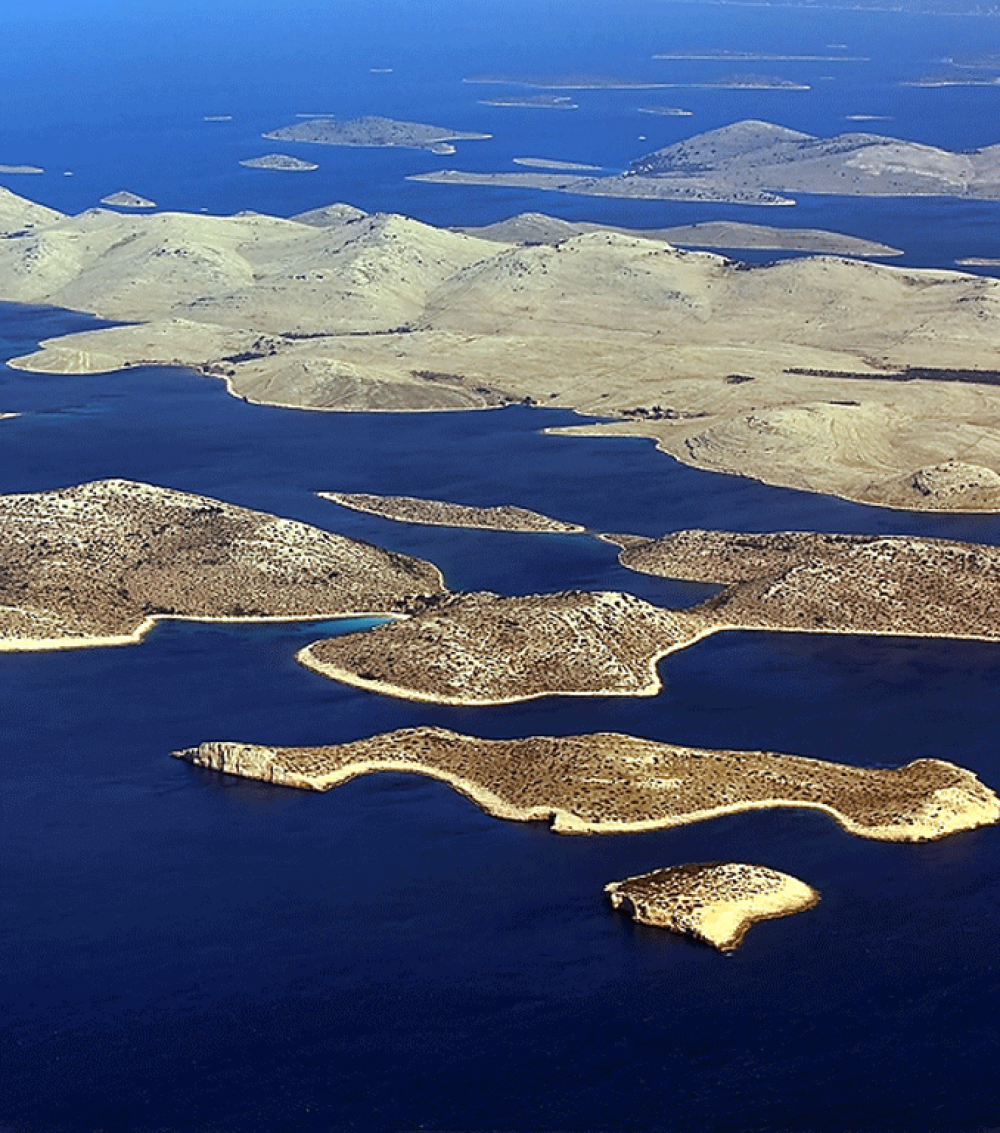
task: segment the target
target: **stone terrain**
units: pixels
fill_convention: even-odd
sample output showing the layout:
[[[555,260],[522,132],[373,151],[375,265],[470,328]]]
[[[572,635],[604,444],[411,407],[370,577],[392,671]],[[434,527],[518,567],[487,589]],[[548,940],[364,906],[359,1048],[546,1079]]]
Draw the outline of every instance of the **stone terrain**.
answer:
[[[473,409],[523,402],[573,409],[606,419],[565,432],[651,436],[662,450],[694,466],[864,501],[923,509],[1000,509],[1000,414],[996,362],[1000,338],[1000,282],[992,278],[816,257],[751,267],[705,252],[681,251],[655,238],[602,230],[553,237],[549,221],[532,222],[542,242],[524,245],[530,224],[504,243],[335,204],[290,221],[256,214],[222,217],[168,213],[133,215],[94,209],[71,219],[0,193],[0,222],[11,231],[0,243],[0,299],[84,310],[124,325],[53,339],[12,365],[40,372],[101,372],[139,364],[185,365],[223,379],[234,396],[261,403],[340,411]]]
[[[661,685],[654,664],[664,654],[692,643],[706,631],[703,620],[682,611],[659,609],[629,594],[572,592],[514,597],[481,592],[432,599],[409,619],[368,631],[311,643],[296,655],[305,667],[352,686],[404,698],[443,704],[484,705],[505,703],[552,695],[655,695]]]
[[[517,821],[545,821],[558,833],[595,834],[668,828],[731,813],[780,806],[824,810],[850,833],[871,839],[908,842],[932,840],[1000,820],[1000,800],[969,771],[936,759],[919,759],[897,769],[868,769],[795,756],[753,751],[704,750],[610,733],[572,736],[487,740],[434,727],[416,727],[322,747],[277,747],[231,742],[208,742],[173,754],[202,767],[286,786],[325,791],[359,775],[380,771],[413,772],[444,780],[494,816]]]
[[[819,893],[798,879],[770,868],[740,863],[723,862],[689,864],[661,869],[609,883],[604,890],[613,906],[641,924],[664,928],[708,944],[721,951],[732,951],[740,945],[748,929],[760,921],[788,915],[813,907],[820,899]]]
[[[382,496],[360,493],[318,492],[321,497],[346,507],[402,522],[502,531],[549,534],[581,533],[586,529],[581,526],[557,520],[523,508],[507,505],[480,507],[401,496]]]
[[[759,535],[712,531],[683,531],[654,540],[625,540],[619,558],[624,566],[652,575],[726,584],[727,588],[687,614],[725,627],[1000,640],[1000,549],[991,546],[926,538],[819,534],[796,532]]]
[[[0,497],[0,651],[16,651],[138,641],[159,617],[232,620],[287,619],[366,613],[400,614],[413,602],[442,592],[442,577],[433,565],[303,524],[203,497],[125,480],[106,480],[54,491]]]
[[[265,133],[263,137],[270,140],[292,141],[335,146],[368,147],[399,147],[428,149],[432,152],[450,154],[456,151],[449,143],[460,140],[480,140],[488,138],[488,134],[461,131],[430,125],[373,116],[344,120],[322,117],[309,119]]]
[[[410,608],[410,619],[308,645],[298,655],[299,662],[331,679],[384,694],[436,703],[485,705],[556,695],[652,696],[661,689],[656,661],[719,631],[751,630],[935,637],[1000,641],[1000,550],[990,546],[922,538],[790,533],[751,535],[725,532],[683,531],[652,540],[634,536],[602,536],[621,546],[620,561],[628,568],[652,575],[722,584],[725,588],[699,605],[683,610],[663,609],[628,594],[572,592],[513,597],[482,593],[441,596]]]

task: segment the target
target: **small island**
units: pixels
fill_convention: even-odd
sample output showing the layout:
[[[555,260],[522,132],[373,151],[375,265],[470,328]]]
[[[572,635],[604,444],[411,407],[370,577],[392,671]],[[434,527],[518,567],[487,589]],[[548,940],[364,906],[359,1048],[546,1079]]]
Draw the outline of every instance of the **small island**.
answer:
[[[692,111],[677,107],[659,106],[645,106],[639,108],[640,113],[667,116],[692,116]]]
[[[480,105],[499,107],[548,109],[557,110],[573,110],[578,109],[578,105],[568,96],[536,95],[529,95],[521,96],[511,95],[509,96],[497,96],[492,98],[480,100]]]
[[[23,164],[19,165],[15,164],[0,164],[0,174],[9,175],[35,175],[44,173],[44,169],[38,166]]]
[[[100,199],[102,204],[133,209],[151,209],[156,207],[155,202],[127,190],[119,190]]]
[[[586,531],[582,526],[557,520],[523,508],[509,505],[480,507],[402,496],[383,496],[360,493],[318,492],[320,497],[349,508],[401,522],[441,526],[543,534],[574,534]]]
[[[247,159],[240,161],[240,165],[250,168],[294,172],[312,171],[318,169],[318,165],[285,154],[269,154],[255,158]]]
[[[602,167],[583,163],[532,157],[514,157],[511,162],[518,165],[543,169],[556,170],[583,171],[598,171]]]
[[[491,135],[480,133],[459,131],[447,128],[374,116],[343,120],[330,117],[315,117],[262,134],[266,139],[336,146],[381,148],[401,147],[429,150],[439,154],[451,154],[456,151],[450,143],[455,141],[488,139]]]
[[[748,929],[761,921],[790,915],[813,907],[820,899],[819,892],[794,877],[763,866],[729,862],[689,864],[661,869],[609,883],[604,890],[613,906],[641,924],[664,928],[705,943],[723,952],[732,951],[740,945]]]
[[[665,829],[750,810],[791,807],[823,811],[852,835],[881,841],[923,842],[1000,821],[1000,799],[970,771],[937,759],[918,759],[900,768],[864,768],[769,752],[699,749],[613,733],[497,739],[484,739],[424,725],[348,742],[314,747],[278,747],[248,743],[210,741],[173,753],[175,757],[212,770],[293,788],[326,791],[361,775],[386,771],[422,774],[446,782],[491,815],[512,821],[545,822],[558,834],[611,834]]]

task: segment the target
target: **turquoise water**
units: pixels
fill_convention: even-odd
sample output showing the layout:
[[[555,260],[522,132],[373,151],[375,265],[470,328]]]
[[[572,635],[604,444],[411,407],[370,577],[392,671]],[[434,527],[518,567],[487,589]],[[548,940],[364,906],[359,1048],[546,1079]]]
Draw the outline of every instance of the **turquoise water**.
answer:
[[[294,664],[296,649],[349,623],[242,626],[165,622],[139,647],[1,657],[0,1001],[4,1025],[0,1128],[21,1131],[446,1130],[985,1130],[997,1124],[999,834],[992,828],[926,846],[879,845],[848,836],[823,815],[777,810],[629,837],[569,837],[492,819],[443,785],[411,775],[372,775],[320,796],[219,776],[169,758],[172,750],[212,738],[310,745],[426,722],[490,737],[611,730],[705,746],[763,748],[877,766],[929,755],[954,760],[1000,787],[1000,655],[989,644],[745,633],[720,635],[661,662],[662,693],[653,699],[550,699],[480,711],[410,704],[335,685]],[[871,128],[959,148],[993,142],[995,90],[898,88],[896,80],[935,72],[943,54],[982,53],[994,21],[650,3],[296,5],[275,17],[270,5],[47,3],[5,14],[8,81],[0,95],[0,161],[34,161],[49,172],[0,182],[70,211],[124,186],[172,208],[293,212],[337,200],[412,213],[437,223],[483,223],[522,209],[654,225],[712,218],[726,210],[412,184],[404,174],[444,164],[497,169],[515,155],[597,161],[619,169],[640,151],[743,116],[764,117],[824,135],[845,128],[844,113],[892,113]],[[290,516],[436,561],[452,587],[513,593],[613,586],[671,606],[698,601],[707,589],[622,571],[610,546],[585,537],[532,537],[395,524],[320,501],[316,490],[400,492],[481,504],[511,502],[599,529],[655,534],[684,527],[909,532],[1000,542],[1000,517],[911,516],[698,472],[656,453],[649,441],[553,438],[540,429],[580,421],[569,413],[515,408],[485,413],[371,417],[258,408],[227,397],[220,383],[182,371],[142,369],[98,377],[25,375],[0,367],[0,408],[24,414],[0,423],[0,491],[35,491],[105,476],[128,476]],[[732,958],[626,922],[604,904],[604,882],[663,865],[722,858],[760,862],[798,875],[824,894],[816,910],[756,928]],[[844,229],[906,248],[908,262],[947,266],[957,254],[999,255],[996,205],[981,202],[820,200],[739,218]],[[305,111],[389,114],[494,133],[445,160],[411,151],[285,149],[320,162],[318,174],[293,179],[239,168],[238,159],[271,148],[256,135]],[[687,76],[746,69],[814,80],[813,92],[581,92],[575,113],[483,108],[465,74],[591,72],[652,77],[671,66]],[[665,64],[649,56],[676,46],[757,50],[777,43],[804,53],[838,41],[871,56],[870,64]],[[47,336],[92,325],[84,315],[0,306],[0,352],[10,358]],[[658,119],[637,110],[652,101],[688,106],[691,118]],[[233,123],[204,123],[208,113],[233,113]]]

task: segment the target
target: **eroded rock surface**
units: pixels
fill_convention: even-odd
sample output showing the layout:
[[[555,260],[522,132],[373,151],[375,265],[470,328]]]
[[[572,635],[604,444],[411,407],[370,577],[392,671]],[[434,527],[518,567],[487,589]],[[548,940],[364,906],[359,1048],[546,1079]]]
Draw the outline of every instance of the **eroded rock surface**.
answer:
[[[721,951],[731,951],[739,946],[749,928],[760,921],[793,914],[814,906],[821,899],[818,892],[800,880],[767,867],[739,863],[722,862],[690,864],[661,869],[607,884],[604,889],[612,905],[639,923],[668,929],[706,943]]]

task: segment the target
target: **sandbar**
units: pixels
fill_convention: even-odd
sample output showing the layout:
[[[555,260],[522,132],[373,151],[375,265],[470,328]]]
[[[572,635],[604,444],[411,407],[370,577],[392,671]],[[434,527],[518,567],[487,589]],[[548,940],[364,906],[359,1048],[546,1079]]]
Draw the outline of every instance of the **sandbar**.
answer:
[[[606,884],[604,890],[613,906],[641,924],[664,928],[693,938],[725,952],[734,950],[740,945],[748,929],[761,921],[789,915],[812,908],[821,899],[818,892],[800,880],[767,867],[731,862],[689,864],[661,869]]]
[[[374,615],[399,616],[412,604],[444,590],[440,572],[431,564],[292,521],[196,495],[125,480],[105,480],[54,491],[0,496],[0,652],[135,643],[161,618],[240,621],[310,619],[326,617]]]
[[[699,749],[613,733],[494,740],[468,736],[437,727],[415,727],[344,743],[314,747],[279,747],[233,742],[211,742],[173,753],[176,757],[213,770],[290,787],[325,791],[362,774],[385,771],[418,773],[445,781],[493,816],[516,821],[545,821],[556,834],[610,834],[670,828],[734,813],[779,806],[822,810],[851,834],[876,840],[906,842],[927,841],[1000,821],[1000,799],[969,771],[938,759],[918,759],[899,768],[865,768],[770,752]]]
[[[320,497],[349,508],[397,521],[430,525],[514,532],[549,534],[571,534],[585,532],[584,527],[554,519],[530,510],[510,505],[482,507],[401,496],[382,496],[362,493],[318,492]]]

